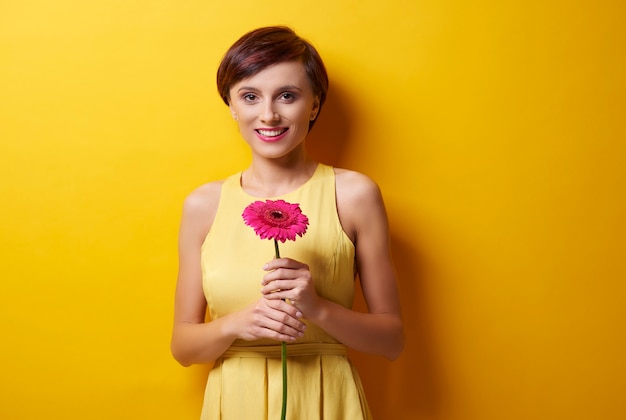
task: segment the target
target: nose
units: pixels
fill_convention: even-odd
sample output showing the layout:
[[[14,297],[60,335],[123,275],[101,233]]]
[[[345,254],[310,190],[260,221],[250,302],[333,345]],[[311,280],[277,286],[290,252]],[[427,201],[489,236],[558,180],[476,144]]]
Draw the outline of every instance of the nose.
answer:
[[[268,100],[268,102],[264,104],[259,117],[261,121],[265,123],[277,121],[280,117],[279,117],[278,113],[276,113],[272,102]]]

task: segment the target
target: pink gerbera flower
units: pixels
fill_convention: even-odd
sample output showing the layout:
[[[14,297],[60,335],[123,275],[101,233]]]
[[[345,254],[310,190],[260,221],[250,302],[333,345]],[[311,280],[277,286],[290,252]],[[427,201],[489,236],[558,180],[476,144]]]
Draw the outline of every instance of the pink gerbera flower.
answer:
[[[247,206],[242,214],[245,224],[252,227],[257,235],[262,239],[273,239],[284,243],[287,240],[295,240],[297,236],[301,236],[307,231],[308,220],[307,216],[303,214],[298,204],[292,204],[282,200],[266,200],[265,202],[261,201],[256,201]]]

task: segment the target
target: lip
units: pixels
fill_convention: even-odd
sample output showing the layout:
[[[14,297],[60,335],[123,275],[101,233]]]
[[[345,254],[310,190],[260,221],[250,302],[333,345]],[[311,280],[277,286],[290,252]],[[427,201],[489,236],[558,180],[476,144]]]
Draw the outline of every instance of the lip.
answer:
[[[257,137],[261,140],[268,143],[272,143],[277,142],[284,138],[288,134],[289,129],[284,127],[274,127],[270,128],[262,128],[254,130]],[[274,136],[268,136],[261,133],[261,131],[265,131],[269,132],[274,131],[274,132],[278,131],[282,131],[282,133],[278,135]]]

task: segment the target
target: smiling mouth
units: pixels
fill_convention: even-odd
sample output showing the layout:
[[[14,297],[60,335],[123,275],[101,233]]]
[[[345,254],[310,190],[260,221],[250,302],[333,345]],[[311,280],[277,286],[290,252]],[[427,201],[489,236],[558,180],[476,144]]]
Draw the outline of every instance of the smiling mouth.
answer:
[[[255,130],[256,132],[265,137],[277,137],[281,135],[287,131],[287,129],[286,128],[283,128],[279,129],[259,129]]]

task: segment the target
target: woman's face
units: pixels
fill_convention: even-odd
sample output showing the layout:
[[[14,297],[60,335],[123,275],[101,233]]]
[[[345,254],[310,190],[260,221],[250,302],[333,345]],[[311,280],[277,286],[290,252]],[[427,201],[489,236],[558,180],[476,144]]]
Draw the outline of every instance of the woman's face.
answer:
[[[303,64],[298,61],[289,61],[276,64],[268,67],[256,74],[235,84],[230,90],[230,109],[233,116],[238,122],[240,133],[252,149],[253,154],[267,158],[279,158],[289,156],[292,152],[302,151],[311,120],[315,119],[319,110],[319,97],[314,94]]]

